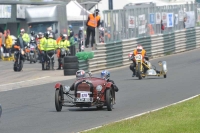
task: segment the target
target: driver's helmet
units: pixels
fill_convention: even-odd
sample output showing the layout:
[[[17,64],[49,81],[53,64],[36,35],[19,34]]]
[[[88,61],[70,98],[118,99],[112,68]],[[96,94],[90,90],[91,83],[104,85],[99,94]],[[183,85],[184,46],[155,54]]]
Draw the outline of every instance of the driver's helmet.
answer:
[[[76,73],[76,78],[78,79],[86,77],[85,76],[85,71],[83,70],[78,70]]]
[[[103,70],[101,73],[101,78],[105,79],[109,79],[110,75],[110,72],[106,70]]]
[[[140,45],[138,45],[136,49],[137,49],[137,53],[140,54],[141,54],[141,53],[143,49],[144,48]]]

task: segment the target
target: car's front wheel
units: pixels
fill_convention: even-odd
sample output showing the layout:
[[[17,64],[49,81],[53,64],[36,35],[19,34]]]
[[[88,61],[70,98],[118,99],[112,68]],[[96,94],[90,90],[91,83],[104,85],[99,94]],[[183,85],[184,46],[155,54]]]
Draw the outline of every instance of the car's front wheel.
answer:
[[[112,106],[113,106],[112,102],[112,98],[111,89],[107,89],[106,92],[106,101],[107,109],[108,111],[112,111]]]
[[[61,94],[60,89],[56,89],[55,94],[55,105],[57,112],[60,112],[62,109],[62,105]]]

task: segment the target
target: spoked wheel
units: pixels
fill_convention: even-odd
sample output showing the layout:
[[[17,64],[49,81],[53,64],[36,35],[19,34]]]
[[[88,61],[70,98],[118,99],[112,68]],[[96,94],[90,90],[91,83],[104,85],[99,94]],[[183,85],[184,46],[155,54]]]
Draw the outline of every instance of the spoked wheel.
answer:
[[[60,89],[56,89],[55,94],[55,105],[57,112],[60,112],[62,109],[62,104],[61,93]]]
[[[111,91],[111,89],[107,89],[106,92],[106,101],[107,109],[108,111],[112,111],[113,105],[113,99]]]

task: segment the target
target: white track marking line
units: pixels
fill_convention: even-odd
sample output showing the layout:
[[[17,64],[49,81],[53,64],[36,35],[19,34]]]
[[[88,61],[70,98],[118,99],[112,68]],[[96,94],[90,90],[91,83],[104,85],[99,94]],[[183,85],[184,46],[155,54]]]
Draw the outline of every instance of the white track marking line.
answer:
[[[184,102],[190,100],[199,96],[200,95],[196,95],[191,97],[180,101],[172,104],[170,104],[166,106],[159,108],[149,111],[138,114],[133,116],[122,119],[117,121],[111,122],[111,123],[96,127],[85,130],[78,132],[77,133],[89,131],[100,128],[107,125],[114,123],[121,122],[122,121],[131,119],[137,117],[142,116],[142,115],[157,111],[168,107],[174,105]]]
[[[32,81],[46,78],[51,77],[49,76],[44,76],[46,77],[42,77],[34,79],[29,80],[25,80],[18,82],[11,83],[5,84],[0,85],[0,87],[9,85],[22,83],[27,82],[28,82]]]

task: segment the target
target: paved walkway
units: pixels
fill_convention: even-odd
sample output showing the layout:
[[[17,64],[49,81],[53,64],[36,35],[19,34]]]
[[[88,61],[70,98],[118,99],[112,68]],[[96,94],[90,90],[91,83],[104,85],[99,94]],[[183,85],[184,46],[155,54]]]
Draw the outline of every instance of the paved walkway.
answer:
[[[23,71],[19,72],[14,72],[13,69],[13,61],[0,61],[0,91],[4,90],[8,90],[13,89],[25,87],[37,85],[49,83],[75,78],[75,76],[64,76],[64,74],[63,70],[49,70],[42,71],[41,68],[41,64],[39,63],[31,64],[27,61],[25,61],[23,69]],[[56,69],[58,65],[56,60],[55,67],[55,69]]]

